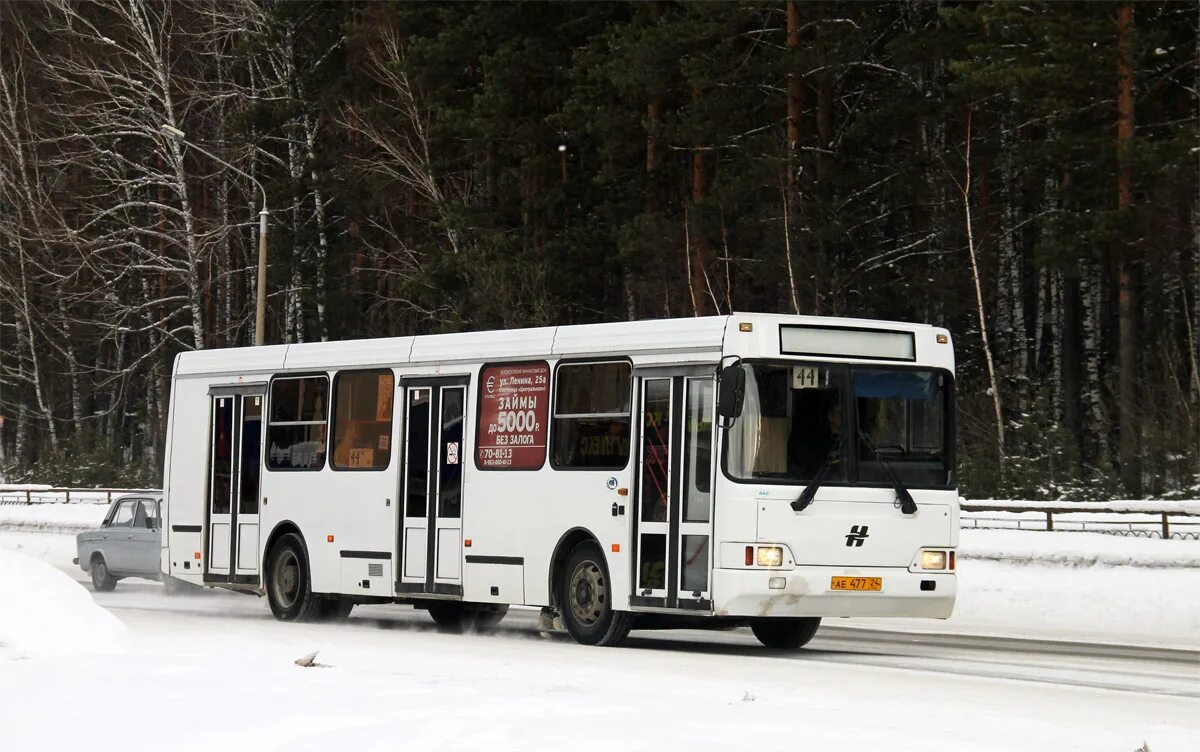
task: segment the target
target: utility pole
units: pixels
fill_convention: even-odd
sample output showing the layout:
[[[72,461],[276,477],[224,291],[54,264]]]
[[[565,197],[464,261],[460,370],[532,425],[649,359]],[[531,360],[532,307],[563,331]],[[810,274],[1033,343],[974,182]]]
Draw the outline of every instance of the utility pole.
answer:
[[[255,346],[265,345],[265,323],[268,219],[267,196],[265,189],[259,181],[249,174],[199,146],[187,141],[184,132],[167,124],[163,124],[160,128],[161,134],[185,146],[190,146],[252,182],[262,194],[262,205],[260,213],[258,260],[258,271],[256,297],[255,336]]]

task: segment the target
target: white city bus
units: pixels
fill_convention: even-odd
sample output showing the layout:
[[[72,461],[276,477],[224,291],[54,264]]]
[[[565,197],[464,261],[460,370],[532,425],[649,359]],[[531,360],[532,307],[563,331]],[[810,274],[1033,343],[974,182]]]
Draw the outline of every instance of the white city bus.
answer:
[[[955,482],[953,350],[947,330],[907,323],[760,314],[723,316],[201,351],[182,354],[175,360],[165,461],[163,572],[191,583],[264,593],[277,619],[302,620],[344,617],[356,603],[408,603],[427,610],[440,625],[493,624],[513,605],[540,607],[581,643],[611,645],[635,628],[748,624],[766,646],[793,648],[808,643],[822,617],[949,617],[953,606],[959,511]]]

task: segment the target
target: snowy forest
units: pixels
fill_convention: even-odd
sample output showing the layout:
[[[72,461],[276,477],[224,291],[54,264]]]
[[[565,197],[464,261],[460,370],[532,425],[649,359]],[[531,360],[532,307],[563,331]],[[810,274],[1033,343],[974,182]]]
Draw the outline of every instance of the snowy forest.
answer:
[[[37,482],[159,485],[172,359],[179,351],[253,344],[260,194],[252,181],[162,133],[166,124],[264,185],[269,208],[266,341],[276,343],[757,311],[899,319],[947,326],[956,334],[960,485],[971,498],[1196,498],[1200,493],[1200,168],[1198,14],[1195,2],[1077,2],[367,3],[206,0],[175,2],[49,0],[0,4],[0,476]]]

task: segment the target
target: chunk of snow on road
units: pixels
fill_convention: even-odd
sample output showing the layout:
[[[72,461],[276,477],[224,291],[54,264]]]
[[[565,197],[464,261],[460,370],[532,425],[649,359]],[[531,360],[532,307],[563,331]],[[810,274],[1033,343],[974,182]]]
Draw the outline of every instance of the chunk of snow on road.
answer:
[[[0,546],[0,660],[55,655],[72,655],[119,650],[125,631],[124,625],[108,611],[97,605],[85,589],[62,572],[43,562],[21,553]]]

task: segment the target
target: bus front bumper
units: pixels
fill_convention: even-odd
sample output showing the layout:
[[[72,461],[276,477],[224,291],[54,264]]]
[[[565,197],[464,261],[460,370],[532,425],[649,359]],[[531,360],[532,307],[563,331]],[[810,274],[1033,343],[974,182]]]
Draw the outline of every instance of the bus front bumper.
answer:
[[[957,587],[955,573],[937,573],[911,572],[905,568],[894,568],[799,566],[788,571],[755,569],[714,569],[712,587],[714,614],[718,616],[759,617],[889,617],[948,618],[953,610]],[[881,578],[881,589],[877,591],[858,591],[832,590],[833,577]],[[774,578],[776,587],[770,587]]]

